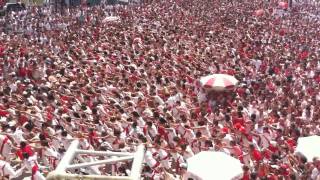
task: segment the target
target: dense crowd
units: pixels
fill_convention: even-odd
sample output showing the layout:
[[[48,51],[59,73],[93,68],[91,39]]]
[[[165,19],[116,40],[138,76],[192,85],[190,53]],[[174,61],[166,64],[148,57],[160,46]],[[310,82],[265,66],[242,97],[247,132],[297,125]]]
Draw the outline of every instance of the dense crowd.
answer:
[[[76,8],[64,9],[60,14],[50,7],[30,7],[24,11],[10,13],[1,19],[0,54],[1,71],[0,104],[1,127],[0,144],[0,174],[12,178],[30,171],[34,179],[44,179],[46,173],[54,170],[73,139],[80,139],[81,149],[129,152],[134,152],[136,145],[143,143],[147,147],[142,175],[146,179],[156,179],[181,178],[185,172],[186,159],[202,151],[221,151],[239,159],[243,164],[243,180],[256,179],[305,179],[320,180],[320,158],[309,161],[304,157],[294,153],[298,138],[313,135],[320,135],[320,51],[319,10],[317,5],[304,3],[296,5],[289,9],[280,8],[275,1],[246,0],[240,1],[212,0],[169,0],[165,1],[149,1],[138,5],[120,6],[110,6],[102,2],[100,6],[89,7],[84,5]],[[240,82],[234,92],[205,93],[199,85],[199,77],[214,73],[223,73],[234,75]],[[111,175],[129,175],[129,163],[119,163],[111,166],[95,166],[94,172]],[[90,169],[78,169],[76,173],[90,174]],[[121,17],[116,21],[104,21],[109,16]],[[90,161],[96,157],[85,156],[85,160]],[[261,9],[264,13],[257,15],[256,11]]]

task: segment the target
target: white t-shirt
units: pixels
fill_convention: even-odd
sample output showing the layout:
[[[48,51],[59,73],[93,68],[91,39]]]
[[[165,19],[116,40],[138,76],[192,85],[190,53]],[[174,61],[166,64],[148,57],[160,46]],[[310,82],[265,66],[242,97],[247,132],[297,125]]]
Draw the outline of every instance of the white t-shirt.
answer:
[[[48,147],[47,147],[42,150],[42,160],[44,164],[44,165],[49,166],[51,166],[53,169],[56,164],[57,166],[57,162],[54,162],[58,160],[59,154],[59,153],[52,148]]]
[[[233,140],[232,136],[230,134],[226,134],[224,138],[222,139],[222,143],[223,142],[227,144],[229,144],[231,140],[232,141]]]
[[[312,170],[311,177],[311,179],[314,180],[319,180],[320,176],[320,172],[319,169],[315,168]]]
[[[14,139],[14,140],[16,144],[20,144],[20,142],[25,141],[26,141],[24,137],[23,136],[24,132],[20,129],[16,129],[16,131],[12,134],[9,135]]]
[[[154,125],[153,124],[151,128],[148,127],[147,130],[148,135],[152,137],[152,138],[156,136],[158,132],[156,126]]]
[[[201,103],[201,102],[205,102],[207,99],[206,94],[202,92],[199,92],[197,96],[198,101]]]
[[[21,175],[22,173],[22,169],[18,170],[19,171],[14,171],[14,170],[11,165],[7,162],[2,160],[0,160],[0,166],[2,169],[0,171],[0,176],[3,176],[1,177],[9,175],[10,180],[12,178],[14,178]]]
[[[155,96],[154,97],[156,102],[160,104],[161,105],[165,104],[164,103],[163,99],[157,95]]]
[[[186,159],[190,158],[190,157],[194,156],[194,154],[190,146],[187,146],[186,150],[183,152],[183,158]]]
[[[267,133],[262,133],[264,134],[260,134],[262,148],[268,148],[271,140],[271,135]]]
[[[146,123],[145,122],[143,118],[141,117],[140,116],[137,120],[138,126],[140,127],[144,127]]]
[[[253,60],[251,61],[254,66],[255,66],[256,70],[259,70],[262,63],[261,60]]]
[[[131,128],[131,132],[130,130],[129,135],[134,137],[137,138],[139,134],[143,134],[143,130],[142,132],[141,128],[137,127],[135,128]]]
[[[68,149],[71,143],[71,141],[73,138],[69,135],[66,136],[68,137],[61,137],[61,142],[66,150]]]
[[[183,138],[185,138],[188,143],[190,144],[196,136],[195,137],[195,133],[190,129],[185,129],[185,132]]]

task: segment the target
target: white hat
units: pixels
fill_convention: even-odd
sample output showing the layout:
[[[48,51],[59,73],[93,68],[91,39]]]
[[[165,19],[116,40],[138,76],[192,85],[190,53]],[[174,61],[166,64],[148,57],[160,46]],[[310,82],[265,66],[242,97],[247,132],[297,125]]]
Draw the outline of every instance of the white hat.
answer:
[[[5,117],[1,117],[0,119],[0,123],[4,123],[7,122],[7,118]]]
[[[7,123],[9,124],[7,125],[12,126],[14,126],[18,123],[15,121],[11,121]]]
[[[270,141],[270,144],[273,146],[277,146],[277,142],[275,141]]]
[[[181,163],[179,166],[184,169],[187,169],[187,164],[185,163]]]

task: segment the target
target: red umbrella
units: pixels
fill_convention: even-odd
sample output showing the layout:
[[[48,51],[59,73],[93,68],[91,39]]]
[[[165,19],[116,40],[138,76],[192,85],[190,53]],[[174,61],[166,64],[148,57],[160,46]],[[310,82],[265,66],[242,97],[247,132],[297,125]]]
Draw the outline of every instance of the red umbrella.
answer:
[[[225,74],[215,74],[207,76],[201,78],[200,81],[201,85],[206,89],[221,90],[223,90],[231,88],[235,86],[238,82],[238,81],[235,77]]]
[[[283,9],[287,9],[288,7],[288,3],[286,2],[281,2],[283,1],[279,2],[279,7],[281,7]]]
[[[256,10],[255,13],[256,16],[260,16],[264,15],[264,12],[266,12],[262,9],[258,9],[260,10]]]

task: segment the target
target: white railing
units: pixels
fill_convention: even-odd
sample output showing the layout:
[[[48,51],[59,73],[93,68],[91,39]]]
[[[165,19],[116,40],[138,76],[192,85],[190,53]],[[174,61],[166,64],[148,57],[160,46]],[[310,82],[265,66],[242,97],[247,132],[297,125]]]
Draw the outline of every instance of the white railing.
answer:
[[[88,150],[84,150],[78,149],[79,145],[79,140],[74,140],[71,144],[61,161],[59,163],[57,167],[54,171],[49,173],[47,177],[48,180],[79,179],[89,179],[120,180],[140,180],[141,173],[143,160],[145,151],[144,145],[139,145],[135,153],[119,152],[92,151]],[[121,162],[123,161],[133,161],[130,173],[130,176],[111,176],[101,175],[93,168],[90,167],[105,164],[112,164],[117,162]],[[102,160],[96,160],[89,162],[87,162],[78,155],[94,155],[111,157],[113,158],[109,158]],[[79,168],[89,168],[93,174],[91,175],[84,175],[67,173],[68,170],[77,169]],[[79,160],[83,163],[76,164],[72,164],[74,158]]]

